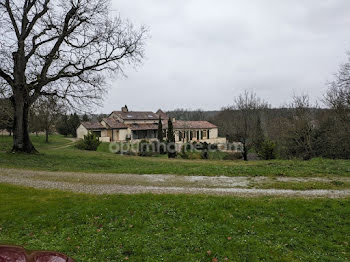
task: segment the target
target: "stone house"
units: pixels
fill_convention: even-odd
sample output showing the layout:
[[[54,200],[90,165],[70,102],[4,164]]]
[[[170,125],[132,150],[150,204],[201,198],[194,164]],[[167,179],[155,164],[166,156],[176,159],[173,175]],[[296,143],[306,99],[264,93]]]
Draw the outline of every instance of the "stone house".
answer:
[[[77,137],[81,139],[89,132],[93,132],[102,142],[122,142],[126,141],[135,142],[145,139],[150,141],[157,140],[157,134],[158,130],[159,118],[162,120],[164,140],[166,140],[168,125],[168,121],[169,117],[162,110],[158,110],[156,113],[150,112],[141,112],[129,111],[126,106],[119,111],[114,111],[100,122],[84,122],[77,128]],[[226,143],[226,138],[218,138],[218,127],[206,121],[183,121],[173,119],[173,124],[176,143],[182,143],[192,141],[197,141],[211,143]]]

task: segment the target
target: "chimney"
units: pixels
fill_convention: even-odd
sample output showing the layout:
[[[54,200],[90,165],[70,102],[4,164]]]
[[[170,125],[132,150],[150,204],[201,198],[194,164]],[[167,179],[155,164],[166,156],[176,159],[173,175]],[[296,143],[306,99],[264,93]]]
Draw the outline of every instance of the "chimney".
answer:
[[[176,118],[172,118],[172,121],[173,123],[176,122]]]
[[[127,105],[125,105],[125,106],[121,108],[122,112],[126,113],[127,112],[129,111]]]

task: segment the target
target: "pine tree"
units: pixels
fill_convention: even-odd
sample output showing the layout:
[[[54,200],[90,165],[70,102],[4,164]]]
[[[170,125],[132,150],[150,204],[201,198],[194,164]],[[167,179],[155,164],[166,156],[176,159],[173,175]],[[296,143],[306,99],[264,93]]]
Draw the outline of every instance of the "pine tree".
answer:
[[[164,141],[163,134],[163,127],[161,117],[159,117],[158,130],[157,139],[158,137],[158,152],[161,154],[165,154],[166,150],[165,146],[163,142]]]
[[[159,142],[163,142],[163,127],[161,117],[159,117],[158,130],[158,134],[157,134]]]
[[[89,122],[90,120],[87,114],[84,114],[82,118],[82,122]]]
[[[168,124],[168,141],[167,139],[168,145],[168,158],[176,158],[176,152],[175,141],[175,137],[173,129],[173,124],[170,118],[169,117]]]
[[[73,137],[77,137],[76,129],[77,131],[77,129],[80,125],[81,124],[79,116],[75,113],[71,115],[68,121],[69,131],[69,135],[70,133]]]
[[[64,114],[59,121],[56,127],[58,133],[65,136],[69,136],[68,135],[70,132],[70,130],[68,122],[68,116],[65,114]]]

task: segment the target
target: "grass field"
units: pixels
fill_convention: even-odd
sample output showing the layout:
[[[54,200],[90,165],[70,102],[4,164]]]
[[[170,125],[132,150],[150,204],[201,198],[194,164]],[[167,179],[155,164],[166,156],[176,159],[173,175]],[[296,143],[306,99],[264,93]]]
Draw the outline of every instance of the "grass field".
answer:
[[[103,144],[98,152],[90,152],[77,150],[72,146],[68,146],[71,141],[59,136],[51,136],[49,144],[44,143],[44,137],[40,137],[33,136],[32,139],[40,154],[36,155],[17,154],[10,154],[3,151],[11,149],[11,138],[0,136],[0,167],[53,171],[73,171],[103,173],[123,173],[146,174],[164,174],[195,175],[216,176],[220,175],[231,176],[281,176],[300,177],[317,176],[322,177],[343,176],[350,177],[350,161],[340,160],[314,159],[310,161],[288,160],[258,161],[243,162],[239,160],[235,161],[201,160],[186,160],[176,159],[170,160],[163,157],[138,157],[117,155],[107,152],[107,145]],[[64,148],[66,144],[68,147]]]
[[[0,184],[0,243],[20,245],[28,249],[53,250],[68,254],[78,261],[210,261],[350,261],[350,198],[330,199],[322,198],[314,199],[271,197],[220,197],[200,195],[104,195],[100,196],[76,194],[64,192],[32,189]],[[299,177],[350,177],[350,161],[317,159],[306,162],[296,160],[292,161],[254,161],[246,163],[242,161],[192,160],[170,160],[163,157],[144,158],[116,155],[108,152],[108,145],[103,143],[97,152],[80,151],[74,148],[71,141],[59,136],[50,137],[50,144],[44,143],[44,137],[33,136],[32,140],[41,154],[35,155],[5,153],[11,148],[11,138],[0,136],[0,167],[54,171],[71,171],[105,173],[166,174],[220,176],[266,176],[273,177],[271,182],[260,187],[302,189],[315,188],[338,189],[349,188],[349,183],[335,180],[327,183],[315,182],[301,183],[282,183],[276,181],[280,176]]]
[[[336,200],[319,199],[313,200],[273,198],[256,198],[250,199],[223,197],[154,195],[141,195],[91,196],[49,191],[40,191],[9,186],[0,185],[0,242],[4,243],[22,245],[30,249],[45,249],[61,251],[73,257],[78,261],[161,261],[217,261],[250,261],[264,260],[269,261],[346,261],[350,259],[350,220],[350,199]]]

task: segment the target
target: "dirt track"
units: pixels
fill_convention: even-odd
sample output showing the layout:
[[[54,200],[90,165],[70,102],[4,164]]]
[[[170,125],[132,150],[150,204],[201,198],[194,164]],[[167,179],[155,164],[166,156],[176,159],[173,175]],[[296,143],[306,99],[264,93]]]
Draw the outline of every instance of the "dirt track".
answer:
[[[113,174],[99,174],[56,172],[32,171],[0,168],[0,183],[4,183],[41,189],[53,189],[80,193],[95,194],[136,194],[143,193],[166,194],[197,194],[220,195],[259,196],[312,197],[320,197],[337,198],[350,196],[350,189],[340,190],[299,190],[277,189],[259,189],[255,188],[261,183],[272,182],[296,182],[300,183],[313,182],[328,182],[332,180],[325,178],[281,178],[259,177],[216,177],[194,176],[160,175]],[[350,182],[350,178],[337,178],[337,181]]]

